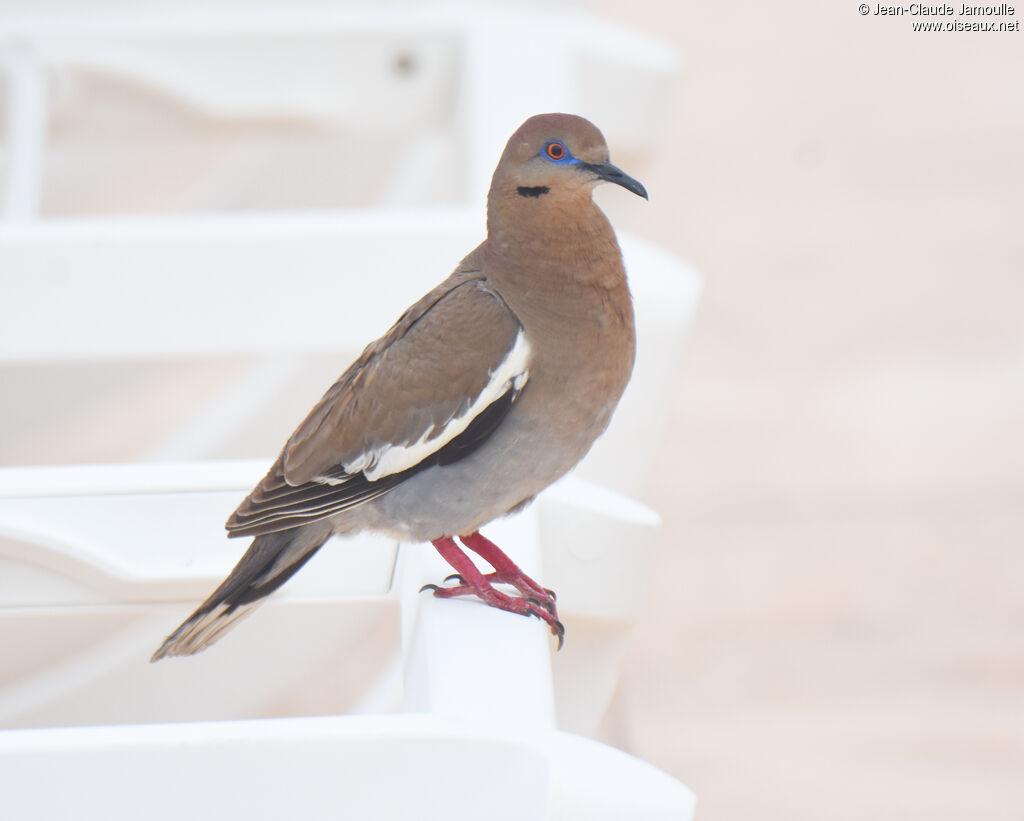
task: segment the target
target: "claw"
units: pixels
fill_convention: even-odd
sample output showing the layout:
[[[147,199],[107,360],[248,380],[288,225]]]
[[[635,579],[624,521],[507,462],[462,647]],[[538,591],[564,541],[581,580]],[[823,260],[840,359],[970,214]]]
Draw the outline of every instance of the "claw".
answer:
[[[550,596],[553,601],[557,601],[557,596],[554,590],[545,588],[545,592]]]
[[[429,583],[423,585],[419,590],[420,593],[429,590],[435,591],[439,589],[439,585]]]
[[[558,644],[556,652],[562,649],[564,642],[565,629],[563,624],[559,621],[557,619],[552,626],[552,632],[558,637]]]
[[[455,574],[451,574],[444,579],[445,584],[446,583],[452,580],[457,580],[461,584],[465,584],[465,580],[460,574],[456,573]]]

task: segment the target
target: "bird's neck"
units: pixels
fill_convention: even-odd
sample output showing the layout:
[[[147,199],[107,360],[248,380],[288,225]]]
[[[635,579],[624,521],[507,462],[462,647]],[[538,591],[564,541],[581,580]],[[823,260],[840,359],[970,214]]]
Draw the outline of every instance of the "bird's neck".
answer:
[[[489,233],[483,248],[486,272],[527,327],[588,327],[591,322],[611,323],[626,336],[632,335],[633,318],[631,300],[619,246],[608,220],[588,196],[585,201],[563,202],[553,199],[539,207],[529,207],[535,203],[510,203],[517,213],[489,210]]]
[[[489,202],[486,252],[490,270],[497,270],[528,285],[533,292],[563,288],[558,280],[568,275],[580,284],[613,289],[625,285],[625,276],[621,261],[621,254],[613,229],[604,214],[588,197],[560,198],[553,192],[536,198],[513,196]]]

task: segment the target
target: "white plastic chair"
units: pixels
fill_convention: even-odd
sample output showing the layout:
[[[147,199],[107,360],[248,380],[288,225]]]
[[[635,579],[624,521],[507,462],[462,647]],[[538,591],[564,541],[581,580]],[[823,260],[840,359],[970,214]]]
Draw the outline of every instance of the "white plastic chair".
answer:
[[[237,380],[201,415],[150,448],[160,458],[196,458],[208,453],[235,423],[240,406],[266,406],[288,377],[291,357],[310,351],[349,352],[385,329],[401,307],[433,284],[483,236],[481,200],[496,154],[513,126],[538,109],[573,110],[596,119],[616,145],[644,144],[673,61],[663,49],[571,10],[515,10],[500,5],[485,12],[410,6],[398,12],[340,8],[299,16],[271,11],[0,15],[0,61],[8,77],[6,217],[0,239],[0,364],[137,359],[232,353],[271,355]],[[522,801],[553,818],[690,818],[693,800],[686,788],[640,762],[568,732],[592,733],[611,694],[642,584],[652,517],[619,497],[569,483],[548,492],[531,512],[490,532],[557,591],[572,637],[552,671],[544,626],[465,601],[441,602],[414,592],[448,572],[430,552],[363,538],[332,543],[258,616],[210,652],[184,663],[138,664],[147,652],[230,567],[243,545],[221,538],[221,520],[267,463],[7,469],[0,471],[0,624],[4,646],[18,647],[0,669],[0,723],[12,729],[0,732],[0,790],[3,818],[53,818],[84,808],[110,818],[202,816],[204,807],[251,801],[246,814],[326,816],[434,817],[443,777],[455,767],[468,775],[461,794],[516,794],[516,800],[492,813],[521,812]],[[282,116],[345,124],[417,128],[437,109],[451,114],[465,187],[455,199],[468,208],[164,220],[37,220],[48,75],[69,66],[143,82],[214,116]],[[649,412],[665,389],[662,368],[675,354],[696,296],[696,279],[689,269],[644,242],[623,241],[640,315],[640,364],[613,431],[590,461],[596,470],[634,488],[658,443]],[[401,639],[400,664],[361,665],[362,693],[322,698],[291,712],[367,712],[333,719],[193,723],[202,720],[285,714],[283,695],[337,670],[351,640],[366,632]],[[377,44],[384,55],[412,47],[423,68],[416,90],[362,73],[364,97],[339,97],[327,67],[355,40]],[[410,200],[408,171],[439,157],[435,133],[393,165],[388,203]],[[267,61],[271,82],[245,83],[245,55]],[[524,71],[507,74],[509,36],[529,33],[515,56]],[[253,769],[268,776],[240,799],[236,778],[250,780]],[[295,61],[315,40],[330,43],[312,62]],[[167,791],[168,772],[191,782],[195,788]],[[119,773],[116,791],[103,772]],[[618,82],[630,93],[606,94]]]
[[[597,487],[553,488],[530,513],[487,531],[558,592],[571,637],[552,670],[549,638],[543,626],[465,601],[437,602],[414,591],[448,572],[425,546],[402,550],[377,538],[334,542],[285,588],[282,596],[211,651],[186,662],[143,663],[149,651],[228,570],[244,546],[223,538],[220,523],[268,464],[260,462],[8,469],[0,470],[0,643],[9,648],[0,689],[0,723],[7,728],[205,720],[288,714],[287,704],[319,677],[344,668],[344,653],[364,635],[403,635],[401,665],[387,665],[387,651],[358,667],[363,692],[315,698],[297,710],[317,712],[405,710],[431,719],[382,717],[381,724],[330,725],[342,761],[377,731],[394,746],[394,766],[424,738],[489,766],[527,750],[520,767],[549,774],[534,783],[542,807],[561,806],[573,780],[558,774],[585,761],[639,778],[633,788],[609,775],[604,785],[621,799],[640,793],[667,799],[665,817],[687,818],[692,797],[680,784],[593,742],[586,749],[563,732],[592,733],[609,703],[650,560],[652,515]],[[464,211],[440,215],[331,215],[308,220],[237,218],[195,221],[48,221],[0,231],[0,284],[8,298],[0,307],[0,360],[10,363],[271,349],[285,341],[299,350],[351,345],[386,327],[383,305],[421,291],[434,258],[451,261],[473,231]],[[59,811],[64,794],[94,805],[105,794],[99,781],[77,780],[84,761],[139,762],[132,784],[146,785],[177,757],[177,731],[162,725],[152,730],[10,730],[0,734],[7,757],[0,770],[29,784],[46,770],[74,786],[19,811],[28,819]],[[672,355],[696,295],[696,279],[689,270],[644,244],[626,241],[646,358]],[[198,759],[247,743],[251,732],[280,740],[302,762],[322,750],[323,734],[314,724],[284,724],[240,731],[233,725],[194,729]],[[635,439],[665,387],[658,374],[640,370],[630,392],[645,420],[619,446],[640,464],[658,443]],[[269,740],[258,747],[268,767],[284,753]],[[275,316],[280,336],[268,340],[258,317]],[[342,326],[331,304],[361,305]],[[362,277],[331,277],[338,259]],[[412,267],[401,257],[412,241],[420,264]],[[498,758],[477,755],[485,735]],[[244,290],[249,300],[233,311],[231,296]],[[506,773],[510,783],[524,783],[522,768]],[[286,286],[278,274],[284,267],[296,274]],[[190,806],[168,801],[169,816]],[[118,301],[89,297],[113,293]]]
[[[221,526],[224,515],[259,478],[266,464],[256,461],[0,469],[0,620],[6,653],[7,684],[0,688],[0,727],[247,716],[282,700],[282,693],[301,688],[300,675],[316,667],[316,655],[332,644],[355,643],[369,629],[399,633],[396,615],[385,613],[401,604],[405,631],[438,642],[408,619],[420,613],[419,596],[398,599],[408,551],[399,559],[396,543],[365,535],[331,542],[278,598],[287,604],[283,619],[263,618],[238,630],[214,652],[197,657],[194,670],[178,661],[139,670],[154,645],[225,575],[244,548],[244,541],[225,539]],[[651,556],[651,531],[658,519],[643,507],[578,479],[551,489],[531,514],[494,525],[512,552],[559,591],[561,609],[574,615],[577,644],[559,655],[564,687],[560,726],[592,733],[611,697],[626,634],[638,608]],[[390,683],[390,694],[339,694],[331,706],[338,711],[376,703],[397,710],[395,681]],[[403,596],[452,572],[439,560],[424,566]],[[177,691],[211,677],[218,682],[236,681],[225,704],[223,692],[193,691],[184,699]],[[410,548],[418,566],[434,555],[428,546]],[[276,661],[269,671],[261,671],[268,656]],[[458,601],[450,612],[464,613],[464,604]],[[521,619],[498,622],[507,628]]]
[[[2,210],[8,220],[29,220],[38,214],[41,182],[46,168],[45,140],[51,79],[63,73],[85,71],[122,80],[178,101],[205,116],[235,121],[274,118],[319,124],[349,134],[404,135],[404,147],[392,156],[373,155],[375,187],[390,205],[407,204],[429,184],[425,171],[449,158],[456,202],[481,202],[496,158],[511,131],[528,115],[546,110],[571,110],[599,122],[621,156],[647,148],[662,116],[664,92],[675,69],[673,52],[650,38],[624,31],[567,4],[522,5],[513,3],[365,6],[342,4],[302,9],[266,2],[253,7],[172,7],[157,3],[134,4],[132,10],[52,4],[42,13],[26,3],[20,11],[0,11],[0,68],[8,79],[7,177]]]
[[[247,462],[184,465],[0,469],[1,644],[8,649],[0,695],[0,725],[10,728],[73,725],[55,729],[0,730],[0,789],[5,819],[62,818],[69,809],[114,818],[178,818],[204,807],[249,807],[254,818],[272,818],[284,808],[302,817],[411,817],[478,818],[480,802],[490,795],[497,819],[530,805],[545,818],[691,818],[694,798],[684,786],[646,764],[558,727],[596,723],[613,688],[618,660],[615,633],[627,629],[636,607],[656,516],[623,498],[570,480],[545,493],[532,513],[502,522],[490,531],[527,570],[558,586],[563,617],[585,637],[579,654],[569,642],[552,667],[546,626],[468,601],[441,601],[417,591],[448,571],[427,546],[398,546],[363,537],[332,542],[255,618],[210,651],[192,659],[146,666],[146,654],[191,605],[194,589],[205,590],[229,569],[235,551],[217,543],[215,524],[221,508],[258,478],[262,464]],[[401,643],[401,685],[363,701],[375,714],[313,720],[282,719],[226,723],[208,719],[251,715],[342,634],[367,629],[375,612],[398,611],[400,624],[380,640]],[[594,651],[594,630],[613,639]],[[500,796],[516,796],[507,808]]]

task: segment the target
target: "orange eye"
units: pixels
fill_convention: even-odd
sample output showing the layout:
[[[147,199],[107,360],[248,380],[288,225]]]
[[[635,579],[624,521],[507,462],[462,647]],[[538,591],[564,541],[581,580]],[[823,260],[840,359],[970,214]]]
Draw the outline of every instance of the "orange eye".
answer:
[[[565,148],[561,143],[553,141],[547,145],[546,152],[549,157],[554,160],[560,160],[564,158],[566,153]]]

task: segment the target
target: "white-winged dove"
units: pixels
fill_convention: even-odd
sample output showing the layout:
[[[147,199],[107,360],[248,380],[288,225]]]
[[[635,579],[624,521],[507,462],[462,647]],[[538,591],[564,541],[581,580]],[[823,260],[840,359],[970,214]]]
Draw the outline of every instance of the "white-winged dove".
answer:
[[[573,115],[549,114],[531,117],[510,138],[494,173],[487,203],[487,239],[461,262],[452,275],[407,310],[383,337],[369,345],[317,404],[288,441],[268,473],[225,524],[231,536],[255,536],[251,546],[222,584],[157,650],[151,660],[202,651],[301,568],[331,535],[373,530],[404,541],[430,541],[456,572],[457,584],[447,587],[427,586],[439,597],[473,594],[494,607],[543,619],[562,643],[564,629],[557,616],[554,594],[525,575],[502,551],[477,531],[487,522],[520,509],[580,461],[606,426],[631,375],[635,346],[633,310],[620,250],[609,222],[590,197],[595,186],[608,180],[646,198],[645,187],[610,163],[605,138],[591,122]],[[484,576],[456,543],[456,537],[495,570]],[[500,592],[494,583],[511,585],[519,595]]]

